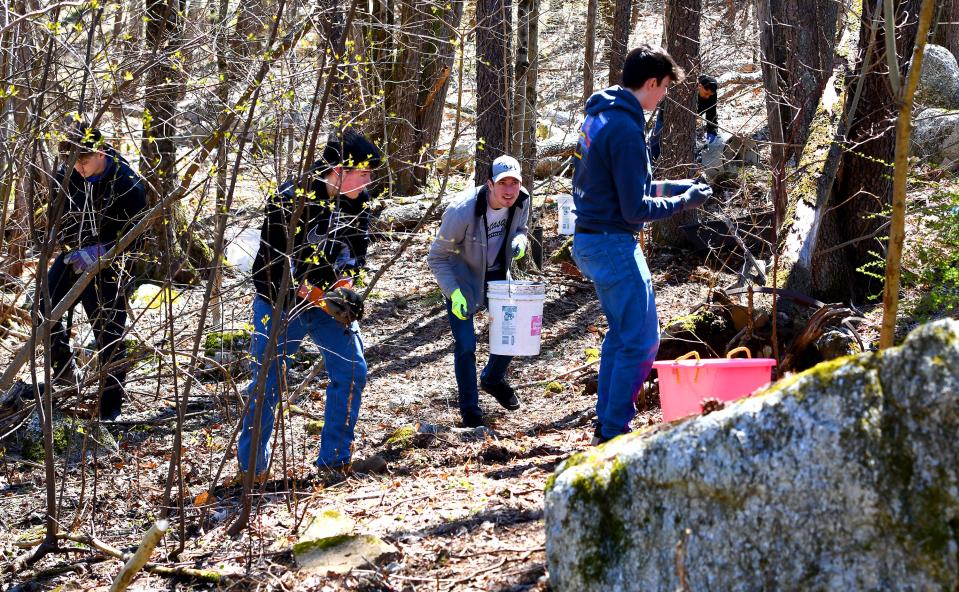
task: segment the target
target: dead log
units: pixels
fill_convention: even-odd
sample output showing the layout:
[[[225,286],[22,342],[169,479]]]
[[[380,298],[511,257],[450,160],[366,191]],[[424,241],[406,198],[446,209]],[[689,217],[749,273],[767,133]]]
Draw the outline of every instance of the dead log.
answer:
[[[572,156],[575,151],[578,141],[578,135],[571,134],[566,136],[550,138],[542,142],[537,145],[537,159],[542,159],[550,157],[559,157],[563,158]]]
[[[859,18],[850,18],[847,22],[847,29],[843,36],[845,44],[837,49],[837,57],[832,75],[826,83],[810,127],[809,136],[800,156],[798,165],[787,180],[789,186],[787,208],[783,215],[780,265],[776,284],[791,290],[807,294],[815,292],[813,268],[814,258],[817,254],[821,228],[842,155],[842,141],[846,132],[846,121],[843,117],[850,80],[845,74],[851,70],[849,61],[855,58],[855,44],[859,37]]]
[[[428,211],[433,198],[424,194],[408,197],[405,203],[389,206],[382,210],[371,223],[371,231],[375,234],[387,235],[397,232],[405,232],[414,228]],[[443,214],[450,203],[473,192],[474,188],[470,188],[445,196],[439,204],[429,213],[429,217],[425,222],[430,222],[439,218]]]

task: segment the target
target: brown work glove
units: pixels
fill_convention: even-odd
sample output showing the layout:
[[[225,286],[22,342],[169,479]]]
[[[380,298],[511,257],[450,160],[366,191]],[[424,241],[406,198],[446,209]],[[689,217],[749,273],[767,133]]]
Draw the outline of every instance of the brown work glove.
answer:
[[[334,319],[346,325],[350,325],[354,321],[362,319],[364,312],[364,304],[362,296],[351,289],[344,287],[340,287],[332,290],[326,293],[325,300],[327,311]]]

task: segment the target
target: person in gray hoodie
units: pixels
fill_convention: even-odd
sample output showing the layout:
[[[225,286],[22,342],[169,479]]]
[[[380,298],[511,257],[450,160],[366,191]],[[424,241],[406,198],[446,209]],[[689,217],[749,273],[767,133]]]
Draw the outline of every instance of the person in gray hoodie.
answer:
[[[530,195],[522,185],[521,167],[514,158],[504,155],[494,160],[490,167],[489,181],[451,204],[444,213],[438,235],[432,244],[427,260],[445,298],[448,316],[454,339],[454,369],[458,389],[459,409],[465,427],[476,427],[486,425],[479,403],[476,370],[476,341],[473,318],[476,312],[486,304],[486,282],[505,279],[511,262],[524,256],[528,245],[527,226],[530,204]],[[495,398],[505,409],[514,410],[520,408],[520,401],[505,379],[511,356],[491,355],[480,377],[480,387]]]

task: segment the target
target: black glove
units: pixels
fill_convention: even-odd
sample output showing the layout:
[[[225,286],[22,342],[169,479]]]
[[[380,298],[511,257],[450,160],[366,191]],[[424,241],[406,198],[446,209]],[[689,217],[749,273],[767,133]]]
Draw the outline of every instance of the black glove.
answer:
[[[712,194],[712,188],[706,184],[697,184],[688,189],[683,195],[683,209],[687,210],[699,207],[705,203]]]
[[[329,313],[334,319],[346,325],[350,325],[353,322],[362,319],[364,312],[364,304],[363,297],[351,289],[343,287],[339,287],[326,293],[325,300],[326,306]]]

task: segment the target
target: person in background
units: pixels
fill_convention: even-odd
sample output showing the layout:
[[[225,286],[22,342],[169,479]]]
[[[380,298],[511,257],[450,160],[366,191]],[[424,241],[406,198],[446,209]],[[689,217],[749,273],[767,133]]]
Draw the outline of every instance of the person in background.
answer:
[[[718,129],[718,115],[717,111],[718,95],[718,82],[716,78],[708,75],[702,75],[698,77],[697,92],[697,110],[699,117],[706,121],[706,143],[711,144],[716,140]],[[650,153],[653,163],[659,158],[661,151],[662,130],[664,123],[666,105],[662,104],[658,108],[654,125],[649,141]]]
[[[705,119],[706,125],[706,133],[707,143],[711,143],[715,141],[718,130],[718,116],[717,112],[718,90],[718,82],[716,78],[706,75],[698,76],[697,97],[698,112],[699,116]]]
[[[106,143],[98,129],[81,124],[70,129],[58,147],[61,160],[65,162],[75,153],[77,161],[68,176],[63,165],[56,172],[50,194],[49,214],[48,228],[59,227],[56,239],[60,251],[48,271],[49,301],[45,293],[40,295],[41,314],[47,314],[62,301],[84,273],[95,267],[116,242],[142,218],[146,208],[145,184],[126,160]],[[110,264],[99,271],[79,296],[79,300],[92,326],[101,372],[98,406],[99,418],[114,421],[120,414],[126,395],[127,354],[123,336],[126,321],[129,278],[120,259],[116,257]],[[53,383],[79,388],[79,374],[71,346],[69,332],[61,318],[52,324],[50,357]],[[55,207],[62,194],[64,199],[62,207]]]

